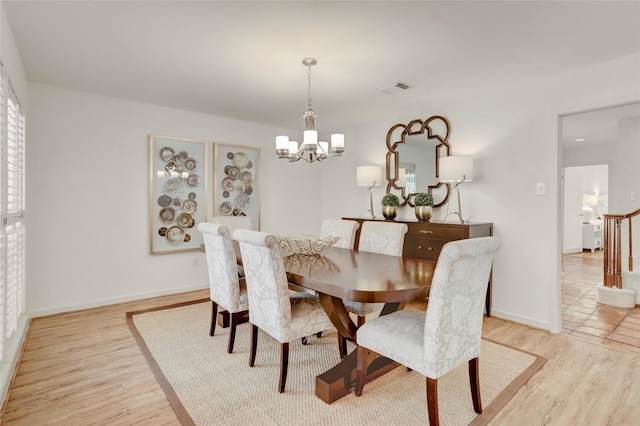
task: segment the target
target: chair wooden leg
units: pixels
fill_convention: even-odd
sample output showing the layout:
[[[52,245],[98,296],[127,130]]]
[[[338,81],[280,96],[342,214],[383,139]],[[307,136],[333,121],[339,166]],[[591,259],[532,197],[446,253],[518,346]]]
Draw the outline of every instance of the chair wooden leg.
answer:
[[[218,306],[216,302],[212,301],[211,300],[212,304],[211,324],[210,327],[210,336],[213,336],[215,331],[216,325],[217,308]]]
[[[239,319],[242,315],[244,313],[241,312],[237,313],[232,313],[230,316],[230,330],[227,353],[232,353],[234,345],[236,332],[236,327]]]
[[[250,358],[249,363],[250,367],[253,367],[255,362],[257,346],[258,332],[258,327],[252,324],[251,345],[250,354]]]
[[[281,347],[281,368],[280,372],[279,391],[281,393],[283,393],[285,389],[287,375],[288,365],[289,343],[283,343]]]
[[[468,361],[469,371],[470,385],[474,409],[476,413],[482,413],[482,409],[480,389],[479,382],[479,358],[476,357]]]
[[[357,319],[357,325],[359,329],[365,323],[366,319],[364,316],[358,316]]]
[[[368,360],[367,353],[368,350],[362,346],[358,346],[357,351],[357,366],[356,387],[355,392],[356,396],[361,396],[365,383],[366,379],[367,365]]]
[[[437,379],[432,379],[428,377],[426,379],[426,386],[427,398],[428,410],[429,422],[430,426],[439,426],[438,398],[437,389]]]

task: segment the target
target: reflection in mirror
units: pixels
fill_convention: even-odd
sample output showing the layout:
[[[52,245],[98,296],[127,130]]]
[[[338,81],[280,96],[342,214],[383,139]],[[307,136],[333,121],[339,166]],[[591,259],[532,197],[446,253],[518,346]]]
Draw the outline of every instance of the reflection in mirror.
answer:
[[[399,178],[396,183],[399,189],[403,189],[407,193],[414,193],[416,188],[415,171],[416,167],[415,163],[400,162],[399,165]]]
[[[450,185],[438,182],[438,161],[440,157],[449,155],[448,137],[450,132],[450,126],[446,118],[439,116],[433,116],[425,121],[415,119],[406,125],[402,124],[397,124],[390,129],[387,135],[387,144],[388,150],[386,162],[387,193],[395,190],[400,192],[401,206],[408,205],[413,206],[413,197],[416,193],[423,192],[430,193],[434,198],[434,207],[439,207],[447,201],[450,191]]]

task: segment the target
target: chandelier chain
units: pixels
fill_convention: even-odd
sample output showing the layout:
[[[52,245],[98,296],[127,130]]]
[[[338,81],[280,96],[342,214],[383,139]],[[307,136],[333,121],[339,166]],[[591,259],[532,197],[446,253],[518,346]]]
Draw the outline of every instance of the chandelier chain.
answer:
[[[312,106],[311,97],[311,69],[312,63],[309,63],[308,66],[308,93],[307,110],[313,110]]]

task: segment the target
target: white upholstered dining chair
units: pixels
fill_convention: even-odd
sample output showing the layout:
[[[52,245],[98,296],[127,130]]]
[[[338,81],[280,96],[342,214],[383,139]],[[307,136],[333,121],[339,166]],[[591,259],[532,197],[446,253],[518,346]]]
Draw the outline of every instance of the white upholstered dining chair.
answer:
[[[210,219],[211,224],[212,223],[226,226],[229,231],[229,235],[233,238],[233,234],[236,229],[253,229],[252,221],[251,217],[247,216],[215,216]],[[239,277],[244,277],[244,270],[242,265],[237,265]]]
[[[249,365],[254,366],[257,348],[258,328],[277,340],[281,345],[279,392],[284,392],[286,381],[288,365],[289,342],[307,336],[335,329],[316,296],[301,292],[290,293],[288,285],[283,256],[277,238],[267,233],[248,230],[236,230],[233,238],[239,242],[245,271],[249,306],[249,321],[252,325],[251,347]]]
[[[404,241],[404,237],[408,230],[408,224],[392,222],[383,222],[365,221],[362,226],[359,242],[359,251],[369,252],[397,256],[402,256]],[[380,303],[364,303],[345,300],[344,303],[346,310],[358,316],[358,327],[365,323],[365,316],[381,311],[384,305]]]
[[[328,236],[341,237],[334,245],[334,247],[353,249],[355,244],[356,232],[359,227],[358,221],[338,219],[326,219],[322,222],[320,234],[323,237]]]
[[[249,307],[245,282],[244,278],[239,278],[235,249],[227,226],[210,223],[199,223],[198,230],[202,233],[205,247],[210,287],[210,297],[212,304],[212,309],[210,331],[210,336],[214,336],[215,330],[218,305],[230,313],[230,326],[227,352],[232,354],[234,344],[237,322],[241,317],[246,315]]]
[[[215,216],[210,218],[209,222],[213,223],[226,226],[228,228],[231,238],[236,229],[252,229],[252,221],[251,217],[247,216]]]
[[[483,317],[484,300],[494,255],[501,245],[497,237],[483,237],[450,242],[445,245],[440,253],[434,273],[426,313],[415,310],[402,310],[367,321],[357,332],[358,351],[356,396],[361,396],[366,379],[367,366],[373,355],[377,354],[391,359],[426,376],[427,400],[430,426],[439,425],[437,386],[438,379],[462,364],[468,363],[472,401],[476,413],[482,413],[479,378],[479,362]]]

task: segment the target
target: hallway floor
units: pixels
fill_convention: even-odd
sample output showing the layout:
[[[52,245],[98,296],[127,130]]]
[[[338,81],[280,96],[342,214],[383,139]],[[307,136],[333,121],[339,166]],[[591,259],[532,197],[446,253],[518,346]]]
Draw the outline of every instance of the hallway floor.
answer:
[[[620,308],[602,304],[596,302],[596,285],[603,281],[603,251],[598,249],[595,253],[587,252],[563,255],[562,266],[562,333],[586,340],[617,348],[635,352],[640,354],[640,306],[636,304],[635,308]]]

